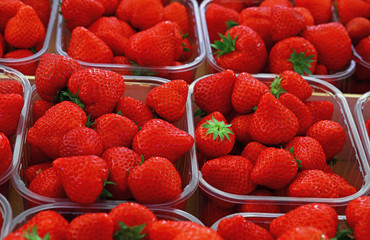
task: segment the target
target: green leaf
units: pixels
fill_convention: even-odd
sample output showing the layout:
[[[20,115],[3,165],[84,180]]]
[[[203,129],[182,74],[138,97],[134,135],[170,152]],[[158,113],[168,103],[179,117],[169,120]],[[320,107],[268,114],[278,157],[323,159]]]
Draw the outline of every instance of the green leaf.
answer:
[[[145,234],[141,234],[144,228],[145,228],[145,224],[138,225],[131,227],[127,226],[126,224],[121,221],[118,222],[119,226],[119,230],[117,231],[113,234],[113,238],[116,240],[138,240],[142,239],[147,235]]]
[[[199,109],[195,111],[193,115],[195,117],[199,116],[199,117],[203,118],[208,115],[207,114],[207,113],[201,109]]]
[[[292,62],[294,71],[299,74],[302,75],[306,74],[308,75],[312,75],[312,73],[310,69],[308,68],[312,67],[311,63],[317,61],[311,59],[315,57],[315,55],[304,56],[306,55],[304,54],[308,51],[307,50],[303,52],[297,53],[293,47],[293,51],[291,54],[290,59],[286,60]]]
[[[279,98],[281,94],[286,93],[286,92],[280,85],[282,79],[281,76],[276,76],[273,83],[271,84],[271,88],[270,90],[273,95],[277,98]]]
[[[230,134],[234,135],[234,133],[230,130],[231,124],[226,124],[222,121],[220,121],[216,120],[214,116],[212,116],[212,120],[205,121],[208,123],[203,124],[202,127],[208,129],[206,135],[212,134],[212,139],[215,140],[219,137],[221,142],[223,142],[225,136],[228,141],[231,141],[229,136]]]
[[[96,123],[91,119],[91,115],[90,113],[87,117],[87,120],[85,126],[89,128],[90,127],[94,124]]]
[[[217,56],[215,57],[219,57],[225,54],[235,51],[235,46],[238,36],[236,36],[233,40],[231,37],[229,32],[228,31],[226,36],[225,36],[219,33],[218,33],[221,38],[221,41],[215,41],[213,45],[212,43],[211,46],[217,50],[216,52]]]
[[[233,27],[238,26],[238,23],[234,21],[230,20],[227,20],[229,21],[226,21],[227,30],[231,29]]]
[[[37,230],[37,225],[35,225],[32,229],[32,230],[31,232],[29,228],[28,230],[24,232],[24,236],[22,236],[26,239],[31,240],[49,240],[50,238],[50,234],[48,233],[47,232],[44,236],[44,238],[42,238],[38,235]]]
[[[155,76],[159,73],[146,69],[131,69],[132,74],[136,76]],[[140,66],[137,62],[130,60],[128,61],[134,66]]]
[[[122,111],[118,111],[117,114],[122,116]]]
[[[68,101],[72,102],[76,104],[81,108],[84,109],[85,105],[83,103],[79,98],[78,96],[78,92],[77,92],[74,94],[72,94],[68,88],[68,86],[57,93],[57,96],[52,99],[55,100],[59,100],[60,102],[64,101]]]
[[[335,158],[329,161],[331,162],[327,163],[332,166],[336,166],[335,165],[339,160]]]
[[[104,199],[102,200],[106,200],[108,198],[112,197],[112,195],[105,187],[108,185],[118,185],[115,183],[110,181],[104,180],[103,185],[103,189],[99,196],[98,196],[97,200]]]

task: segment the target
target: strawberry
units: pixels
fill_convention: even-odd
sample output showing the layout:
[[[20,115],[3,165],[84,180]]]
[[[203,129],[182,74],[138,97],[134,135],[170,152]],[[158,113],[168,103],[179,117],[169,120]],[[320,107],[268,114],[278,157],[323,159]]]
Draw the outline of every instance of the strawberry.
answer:
[[[301,75],[305,74],[312,75],[315,71],[317,59],[317,53],[315,48],[310,42],[303,38],[299,37],[290,37],[276,43],[273,47],[270,52],[269,59],[270,69],[272,73],[280,74],[281,73],[288,70],[293,71]]]
[[[128,59],[124,56],[116,56],[114,57],[113,58],[113,64],[126,65],[132,65]],[[115,70],[115,72],[119,73],[121,75],[132,75],[132,72],[128,69],[126,70]]]
[[[181,62],[185,62],[191,59],[193,55],[193,48],[189,40],[189,37],[188,39],[186,34],[184,35],[183,36],[183,43],[182,41],[183,50],[181,55],[179,59],[176,59]],[[181,65],[183,64],[177,64],[179,63],[175,61],[173,65],[176,66]],[[181,79],[183,78],[170,78],[173,79]],[[183,79],[184,80],[186,81],[186,79]],[[188,83],[190,82],[188,81],[187,81]]]
[[[302,32],[302,37],[306,39],[312,43],[316,49],[318,54],[318,62],[325,65],[329,70],[335,71],[340,70],[346,66],[350,62],[352,54],[351,51],[351,41],[345,28],[340,23],[332,22],[333,23],[322,24],[315,26],[309,26]]]
[[[209,121],[213,119],[213,116],[216,120],[220,121],[223,121],[225,124],[227,121],[222,113],[221,113],[217,111],[215,111],[201,119],[198,123],[195,128],[196,129],[202,125],[207,123],[207,121]]]
[[[0,1],[0,32],[4,32],[7,22],[13,17],[15,16],[19,9],[23,4],[20,0],[2,0],[4,1]]]
[[[297,197],[328,198],[335,198],[339,197],[338,190],[335,184],[327,174],[320,170],[306,170],[299,172],[291,183],[288,187],[286,191],[287,196],[292,197]]]
[[[344,128],[338,123],[330,120],[323,120],[318,122],[311,126],[306,135],[316,139],[322,146],[326,156],[327,161],[330,161],[334,156],[342,151],[344,145],[346,140],[346,136]]]
[[[131,192],[134,198],[140,203],[149,203],[153,204],[162,203],[168,202],[173,200],[180,195],[182,191],[181,184],[181,177],[178,172],[174,166],[170,161],[165,158],[159,157],[151,157],[144,162],[140,165],[133,168],[130,173],[128,177],[128,185]]]
[[[4,133],[5,135],[9,137],[16,133],[19,119],[24,104],[24,100],[22,96],[18,94],[10,93],[12,94],[0,94],[0,132]]]
[[[278,6],[289,7],[293,7],[292,3],[288,0],[264,0],[260,5],[260,7],[271,7]]]
[[[189,33],[189,20],[186,7],[182,4],[178,2],[173,2],[163,8],[164,12],[164,16],[163,20],[167,21],[171,21],[177,23],[180,27],[182,34]]]
[[[305,21],[305,25],[307,26],[311,26],[314,25],[314,19],[311,13],[307,8],[303,7],[294,7],[294,10],[300,13],[304,16]]]
[[[322,120],[331,120],[334,112],[334,106],[332,102],[326,100],[324,101],[308,101],[304,102],[311,112],[312,118],[312,123],[314,124]]]
[[[369,57],[370,59],[370,36],[368,36],[368,37],[361,40],[360,42],[355,48],[357,52],[366,62],[370,62]]]
[[[66,239],[75,240],[79,239],[82,240],[95,239],[108,240],[112,240],[113,230],[113,221],[107,213],[88,213],[77,217],[72,220],[69,225],[67,234],[68,238]]]
[[[241,155],[251,161],[252,164],[255,165],[257,161],[257,159],[260,153],[267,148],[267,147],[257,142],[251,142],[246,145],[241,154]]]
[[[303,205],[273,220],[270,224],[270,231],[274,237],[278,237],[290,230],[300,226],[305,227],[312,227],[316,228],[321,231],[329,238],[335,237],[338,224],[338,218],[337,214],[333,208],[326,204],[313,203],[309,204]]]
[[[268,145],[275,145],[290,141],[297,133],[299,128],[299,123],[297,117],[287,108],[282,105],[274,96],[269,93],[265,93],[262,97],[258,105],[255,113],[254,113],[250,122],[249,132],[253,140]],[[279,125],[274,124],[279,121]]]
[[[197,223],[188,221],[176,221],[164,220],[160,220],[155,222],[154,222],[149,231],[148,235],[151,240],[171,240],[175,238],[176,236],[182,232],[190,231],[196,228],[198,228],[202,226]]]
[[[297,159],[300,160],[300,166],[301,164],[300,170],[316,169],[323,170],[327,164],[326,163],[326,159],[324,151],[320,143],[315,139],[311,137],[294,137],[285,147],[286,151],[294,148],[292,155]]]
[[[193,90],[194,98],[198,106],[204,111],[208,113],[211,113],[215,111],[218,111],[224,114],[230,113],[232,109],[231,100],[231,96],[233,88],[234,83],[236,78],[235,73],[231,70],[227,70],[208,76],[197,81],[195,85]]]
[[[369,216],[370,212],[370,196],[362,196],[352,200],[351,200],[346,208],[345,215],[346,213],[346,219],[349,226],[353,228],[360,222],[365,219],[365,217]]]
[[[316,67],[314,74],[317,75],[327,75],[329,74],[327,69],[325,65],[321,64],[317,64]]]
[[[120,19],[129,23],[135,28],[142,30],[147,29],[161,22],[164,16],[164,10],[161,1],[157,0],[122,0],[119,4],[116,11],[116,16]]]
[[[368,214],[367,217],[360,221],[356,225],[354,229],[354,236],[356,240],[365,240],[369,238],[370,226],[370,214]]]
[[[356,17],[362,17],[369,18],[370,16],[370,3],[363,0],[339,0],[341,1],[337,1],[336,7],[339,17],[339,21],[344,24],[345,24],[352,19]]]
[[[294,113],[298,120],[299,124],[299,129],[297,133],[297,135],[304,135],[311,126],[312,124],[312,116],[310,111],[308,108],[302,101],[292,94],[288,93],[284,93],[284,94],[280,96],[279,101],[286,107]]]
[[[56,159],[53,163],[53,168],[58,176],[67,195],[70,200],[77,203],[86,204],[95,202],[100,194],[102,193],[104,180],[105,182],[108,177],[108,167],[106,162],[101,158],[94,155],[89,155],[85,156],[76,156]]]
[[[236,1],[234,2],[235,1],[229,2],[225,2],[221,0],[215,0],[214,2],[222,6],[236,10],[238,12],[239,12],[244,9],[244,7],[248,5],[248,3],[246,4],[243,2]]]
[[[104,15],[109,16],[114,15],[115,12],[118,5],[119,0],[96,0],[101,3],[105,9]]]
[[[54,103],[46,101],[42,99],[38,99],[33,105],[32,110],[32,114],[33,124],[46,113],[47,109],[48,110],[55,105]]]
[[[201,217],[200,219],[204,225],[210,227],[217,221],[222,218],[235,213],[235,212],[234,208],[227,208],[221,207],[216,204],[212,201],[208,200],[205,206],[204,205],[201,213]]]
[[[251,175],[251,180],[255,183],[259,185],[265,186],[271,189],[281,189],[287,186],[293,179],[296,175],[298,170],[298,165],[296,161],[291,153],[283,149],[269,148],[261,152],[258,157],[257,162],[254,166]]]
[[[87,29],[83,27],[77,27],[73,29],[67,52],[68,56],[81,61],[93,63],[112,63],[113,59],[113,54],[111,50],[108,45],[94,34]]]
[[[219,39],[219,35],[217,34],[224,34],[227,30],[227,22],[230,21],[237,22],[238,20],[238,13],[236,10],[220,5],[216,3],[210,3],[207,8],[206,11],[206,20],[208,32],[210,43],[213,43],[214,41]]]
[[[22,0],[23,3],[32,7],[36,12],[40,20],[41,20],[45,27],[46,29],[48,26],[49,19],[50,17],[51,9],[50,2],[47,0]]]
[[[124,116],[135,122],[139,127],[141,127],[149,120],[154,118],[154,115],[146,104],[143,102],[128,96],[125,96],[120,99],[118,103],[116,108],[116,112],[121,112],[123,116]]]
[[[216,53],[215,59],[217,64],[221,67],[225,69],[231,69],[237,72],[241,72],[256,73],[260,72],[263,68],[267,59],[267,53],[265,45],[262,39],[257,32],[246,26],[235,26],[228,30],[225,35],[220,35],[222,41],[215,41],[215,43],[210,45],[216,50],[215,55]]]
[[[329,240],[329,238],[320,230],[316,228],[310,227],[299,227],[301,226],[294,228],[287,231],[278,238],[277,240]]]
[[[27,181],[30,182],[40,173],[45,170],[51,167],[52,167],[52,162],[44,162],[46,163],[42,163],[34,165],[27,167],[24,174]]]
[[[31,76],[35,75],[38,63],[37,61],[36,61],[25,64],[22,64],[18,66],[10,66],[13,68],[17,70],[25,75],[31,75]],[[16,50],[9,52],[2,57],[7,58],[11,58],[16,59],[29,57],[35,54],[31,51],[27,49],[19,49],[17,50]]]
[[[34,179],[30,182],[29,189],[32,192],[39,195],[51,198],[61,198],[65,197],[65,195],[61,182],[58,177],[54,169],[50,166],[51,167],[43,171],[36,175]]]
[[[2,59],[5,50],[6,44],[5,40],[2,34],[1,33],[0,31],[0,56]]]
[[[346,29],[350,38],[351,38],[353,45],[357,45],[362,39],[368,37],[370,34],[370,20],[366,18],[362,17],[358,17],[351,19],[345,26]]]
[[[21,83],[15,80],[3,80],[1,81],[0,82],[0,94],[7,94],[14,93],[18,94],[22,96],[23,94],[23,87]]]
[[[113,182],[117,185],[108,185],[107,187],[108,191],[112,194],[112,198],[122,200],[131,198],[131,194],[128,185],[128,175],[131,170],[141,162],[141,158],[140,155],[128,148],[124,147],[115,147],[107,149],[103,154],[102,157],[107,163],[110,170],[109,181]]]
[[[217,231],[224,240],[242,239],[246,239],[246,236],[251,239],[270,240],[274,239],[271,234],[265,229],[253,223],[246,220],[242,215],[236,215],[230,218],[226,218],[220,221],[218,226]]]
[[[5,240],[24,240],[27,238],[24,238],[24,233],[11,233],[7,235],[4,239]]]
[[[296,96],[298,98],[303,101],[310,97],[312,95],[312,91],[313,91],[311,87],[306,80],[301,77],[298,73],[291,71],[285,71],[281,73],[279,77],[276,77],[274,81],[271,85],[271,92],[274,96],[279,97],[281,93],[287,92],[292,94]]]
[[[103,15],[105,11],[104,7],[100,1],[96,0],[63,0],[61,8],[61,12],[66,22],[67,28],[71,31],[79,26],[86,27],[86,28],[93,22]]]
[[[235,81],[234,86],[232,92],[231,100],[233,108],[238,112],[243,113],[247,113],[251,111],[254,107],[258,105],[259,102],[263,95],[269,91],[268,87],[263,83],[257,79],[250,74],[246,72],[239,74]]]
[[[314,18],[315,22],[316,25],[320,24],[327,23],[331,20],[332,16],[331,5],[331,1],[329,0],[296,0],[295,2],[295,6],[298,7],[303,7],[309,10]]]
[[[68,87],[72,96],[78,93],[78,97],[84,104],[84,109],[89,116],[90,114],[93,120],[104,114],[113,112],[119,100],[125,92],[126,86],[123,77],[117,73],[107,70],[91,68],[83,69],[76,72],[71,76],[68,82]]]
[[[35,124],[35,125],[28,130],[27,137],[27,142],[38,147],[39,148],[50,157],[54,159],[59,157],[60,149],[60,144],[65,133],[72,129],[76,127],[80,127],[85,126],[87,119],[85,112],[77,105],[71,102],[62,102],[49,109]]]
[[[52,162],[52,159],[44,153],[41,149],[34,145],[30,144],[30,158],[28,164],[30,165],[34,165],[47,162]]]
[[[368,136],[370,136],[370,118],[366,121],[365,125],[367,130]]]
[[[177,24],[169,21],[164,21],[144,31],[135,34],[128,39],[125,51],[126,56],[131,60],[138,63],[139,65],[148,66],[163,66],[170,65],[173,61],[178,59],[181,55],[183,50],[182,43],[183,40],[181,35]],[[123,2],[132,0],[126,0],[121,2]],[[159,1],[157,0],[151,0],[154,1]]]
[[[31,48],[36,46],[44,41],[46,32],[43,24],[40,20],[35,11],[32,7],[26,5],[22,5],[15,16],[9,20],[4,31],[4,36],[6,41],[14,47],[19,48]]]
[[[127,39],[137,32],[127,23],[112,16],[113,17],[101,17],[91,24],[88,28],[88,30],[95,34],[99,38],[105,42],[110,48],[115,56],[120,55],[124,55],[124,49]]]
[[[194,143],[193,137],[186,132],[177,128],[171,124],[165,121],[158,119],[152,119],[143,125],[142,130],[137,133],[134,138],[132,145],[132,149],[139,154],[144,156],[145,159],[156,156],[165,158],[169,160],[174,163],[189,150],[190,150]]]
[[[13,155],[10,143],[8,138],[1,132],[0,133],[0,174],[1,175],[8,169],[12,162],[12,157]]]
[[[205,227],[200,227],[185,231],[177,235],[173,240],[186,240],[190,239],[195,240],[223,240],[223,239],[217,232],[212,229]]]
[[[238,156],[227,155],[222,157],[221,157],[210,160],[205,163],[201,169],[202,175],[205,181],[214,187],[222,191],[229,193],[242,195],[249,194],[248,190],[250,179],[250,175],[253,167],[250,161],[244,157]]]
[[[247,204],[240,205],[238,209],[240,213],[241,212],[252,212],[271,213],[280,213],[281,211],[279,205],[272,203],[267,204],[249,203],[245,203]],[[259,188],[247,195],[256,196],[272,196],[274,195],[270,190],[263,188]]]
[[[299,12],[290,7],[275,6],[271,8],[272,30],[272,40],[276,42],[288,37],[295,36],[306,27],[306,22],[304,16]]]
[[[251,120],[252,114],[248,114],[246,115],[241,115],[236,117],[231,121],[232,129],[235,134],[235,139],[245,145],[252,141],[252,139],[249,133],[249,127],[248,129],[250,118]]]
[[[356,188],[355,188],[351,185],[342,177],[334,173],[327,173],[328,177],[329,176],[336,187],[334,188],[338,189],[339,198],[340,197],[346,197],[356,193],[357,192]]]

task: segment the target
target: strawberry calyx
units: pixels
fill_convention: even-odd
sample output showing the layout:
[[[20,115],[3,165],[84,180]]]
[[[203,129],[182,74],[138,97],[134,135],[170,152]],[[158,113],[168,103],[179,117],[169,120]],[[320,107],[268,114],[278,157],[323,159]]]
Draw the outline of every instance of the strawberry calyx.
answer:
[[[341,230],[341,226],[338,225],[336,236],[334,238],[330,238],[330,240],[354,240],[353,229],[349,227],[346,221],[344,221],[345,225],[344,229]]]
[[[231,29],[231,28],[240,25],[236,22],[231,20],[227,20],[229,21],[226,21],[227,30]]]
[[[294,71],[299,74],[302,75],[306,74],[311,75],[312,73],[312,71],[308,68],[311,67],[311,63],[316,61],[317,60],[312,60],[313,57],[315,57],[315,55],[304,56],[307,50],[303,52],[297,53],[293,47],[293,51],[290,56],[290,57],[291,58],[286,61],[292,62]]]
[[[150,70],[144,69],[132,69],[131,71],[134,76],[155,76],[159,73]],[[130,60],[128,61],[132,64],[130,65],[136,66],[140,66],[137,62]]]
[[[280,76],[276,76],[272,84],[271,83],[271,87],[270,91],[277,99],[279,98],[281,94],[286,93],[286,91],[282,88],[280,84],[283,78],[279,75]]]
[[[183,50],[185,52],[190,52],[190,49],[186,47],[186,43],[184,42],[182,42]],[[187,33],[183,34],[181,30],[180,32],[183,40],[185,40],[188,36],[190,34]]]
[[[303,167],[302,165],[302,161],[297,159],[293,154],[294,150],[294,147],[292,147],[287,151],[292,154],[294,158],[298,165],[298,168]]]
[[[119,230],[114,233],[113,238],[116,240],[137,240],[142,239],[147,235],[145,234],[141,234],[141,233],[145,227],[145,224],[138,225],[131,227],[128,226],[124,223],[120,221],[118,221],[119,226]]]
[[[115,183],[110,181],[104,180],[103,185],[103,189],[99,196],[98,196],[97,200],[101,200],[99,199],[106,200],[108,198],[112,197],[112,194],[106,189],[106,185],[118,185]]]
[[[226,36],[225,36],[219,33],[218,33],[221,38],[222,41],[215,41],[213,45],[212,43],[211,46],[217,50],[217,51],[214,53],[218,55],[215,57],[219,57],[225,54],[232,52],[236,50],[235,47],[236,41],[238,37],[237,35],[233,40],[229,33],[228,31]]]
[[[87,120],[85,126],[89,128],[94,124],[96,123],[91,119],[91,114],[90,114],[88,115],[87,116]]]
[[[222,142],[225,137],[229,141],[231,141],[229,135],[230,134],[234,134],[229,128],[233,124],[226,124],[222,121],[220,121],[216,120],[214,116],[212,116],[212,120],[205,121],[208,123],[203,124],[202,127],[208,129],[206,135],[210,134],[214,135],[212,136],[213,140],[216,140],[218,136]]]
[[[203,118],[207,116],[207,114],[204,110],[200,109],[196,110],[193,114],[194,117],[200,116],[199,117]]]
[[[328,162],[329,165],[334,166],[335,166],[335,165],[338,161],[339,160],[334,158]]]
[[[52,100],[59,100],[60,102],[64,101],[68,101],[72,102],[76,104],[81,108],[84,109],[85,106],[83,102],[79,99],[78,94],[78,92],[77,92],[74,94],[73,95],[67,87],[58,92],[56,97]]]
[[[31,233],[29,229],[27,232],[24,232],[25,235],[23,236],[25,239],[32,240],[49,240],[50,238],[49,233],[45,234],[44,238],[41,238],[37,233],[37,226],[35,226],[32,228],[32,232]]]

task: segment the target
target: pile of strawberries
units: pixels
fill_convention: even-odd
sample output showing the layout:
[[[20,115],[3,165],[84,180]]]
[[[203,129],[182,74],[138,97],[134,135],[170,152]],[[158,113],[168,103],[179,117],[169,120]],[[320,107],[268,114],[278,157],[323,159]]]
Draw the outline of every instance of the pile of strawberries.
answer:
[[[50,16],[51,8],[49,0],[4,0],[0,2],[0,58],[25,58],[31,56],[36,52],[40,50],[43,46]],[[18,65],[13,65],[11,66],[26,75],[34,75],[37,67],[37,61],[35,61],[30,63]]]
[[[325,75],[345,69],[348,65],[352,57],[351,40],[344,26],[340,23],[330,22],[332,17],[332,2],[328,0],[300,0],[294,1],[294,7],[290,0],[265,0],[257,7],[244,8],[243,3],[224,4],[213,3],[209,4],[206,10],[206,22],[208,29],[209,38],[217,65],[224,69],[231,69],[237,72],[246,72],[250,73],[269,72],[278,74],[284,71],[289,70],[308,75],[312,74]],[[359,2],[364,6],[364,10],[369,17],[370,13],[370,3],[360,0],[338,0],[338,9],[341,2]],[[352,8],[343,9],[343,11],[352,12]]]
[[[27,141],[30,146],[31,155],[25,175],[30,184],[28,189],[37,194],[52,198],[68,197],[71,201],[85,204],[94,202],[99,198],[110,198],[124,200],[133,198],[140,203],[152,204],[169,202],[179,197],[182,192],[182,180],[179,172],[174,165],[193,145],[194,140],[191,135],[172,124],[183,118],[188,94],[188,84],[182,80],[175,80],[154,88],[148,93],[145,103],[128,96],[124,96],[126,85],[122,76],[114,72],[91,68],[83,69],[77,61],[71,58],[47,53],[42,56],[35,77],[36,90],[41,99],[35,102],[32,111],[34,125],[27,131]]]

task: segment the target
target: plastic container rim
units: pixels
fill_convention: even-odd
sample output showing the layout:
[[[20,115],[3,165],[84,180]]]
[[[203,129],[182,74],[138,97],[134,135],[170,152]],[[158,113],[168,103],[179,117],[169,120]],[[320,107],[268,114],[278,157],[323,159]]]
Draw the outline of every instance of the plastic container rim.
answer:
[[[9,232],[12,222],[13,215],[12,214],[12,210],[10,205],[6,198],[2,195],[0,193],[0,204],[1,204],[3,209],[1,209],[2,216],[3,220],[3,224],[1,228],[1,229],[0,239],[2,239],[6,236],[5,234]]]
[[[370,91],[361,96],[356,102],[354,110],[354,114],[359,128],[360,135],[362,139],[363,147],[364,148],[367,155],[368,161],[369,163],[370,161],[370,139],[367,132],[363,113],[363,109],[366,102],[370,101]]]

